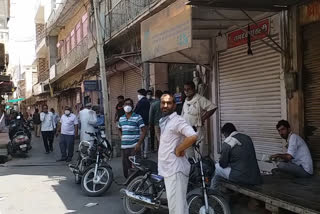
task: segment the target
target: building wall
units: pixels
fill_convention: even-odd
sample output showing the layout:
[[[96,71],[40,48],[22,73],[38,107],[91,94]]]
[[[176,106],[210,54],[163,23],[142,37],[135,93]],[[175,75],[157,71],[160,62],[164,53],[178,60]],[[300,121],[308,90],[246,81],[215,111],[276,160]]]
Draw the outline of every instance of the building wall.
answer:
[[[36,26],[36,46],[38,45],[45,36],[45,24],[41,24],[37,23]]]
[[[153,88],[154,91],[158,90],[162,90],[163,91],[168,90],[168,64],[166,63],[150,63],[150,87]]]

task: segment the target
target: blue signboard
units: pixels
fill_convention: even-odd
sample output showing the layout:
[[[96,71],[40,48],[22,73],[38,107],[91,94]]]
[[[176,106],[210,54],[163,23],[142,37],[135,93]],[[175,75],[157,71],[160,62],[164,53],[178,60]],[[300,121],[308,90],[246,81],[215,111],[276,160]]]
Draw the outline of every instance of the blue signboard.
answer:
[[[101,80],[85,80],[83,83],[84,86],[84,90],[85,92],[90,91],[101,91]]]

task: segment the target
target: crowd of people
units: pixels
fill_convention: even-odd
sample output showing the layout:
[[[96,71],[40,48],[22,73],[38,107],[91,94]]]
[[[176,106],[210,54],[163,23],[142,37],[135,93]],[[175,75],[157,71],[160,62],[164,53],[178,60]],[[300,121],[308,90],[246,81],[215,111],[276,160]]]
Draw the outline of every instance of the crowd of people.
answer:
[[[138,103],[135,105],[132,99],[119,95],[113,122],[117,124],[121,141],[123,174],[126,179],[129,175],[131,165],[128,157],[139,154],[147,159],[149,152],[158,152],[158,172],[164,178],[169,208],[169,213],[176,214],[188,213],[186,197],[190,164],[188,159],[196,157],[192,144],[200,144],[200,153],[204,156],[208,155],[208,146],[205,127],[206,122],[215,112],[218,106],[196,92],[196,88],[194,82],[188,82],[184,84],[185,98],[182,102],[181,97],[173,95],[167,91],[163,92],[159,90],[155,91],[154,96],[152,91],[141,89],[137,91]],[[94,139],[85,132],[94,132],[98,125],[104,125],[104,119],[98,108],[92,108],[88,104],[77,116],[73,114],[70,107],[65,107],[65,111],[60,119],[54,110],[48,111],[48,106],[44,105],[41,114],[37,109],[33,116],[36,137],[42,134],[45,150],[48,155],[53,149],[53,136],[61,133],[60,142],[61,158],[57,161],[71,161],[73,154],[74,140],[80,129],[80,140],[92,141]],[[260,172],[252,139],[244,133],[238,132],[234,124],[226,123],[222,128],[221,132],[225,138],[222,144],[222,149],[219,161],[215,165],[215,171],[211,183],[211,188],[216,189],[223,178],[240,184],[255,185],[262,183]],[[284,160],[278,164],[278,168],[273,171],[276,173],[286,173],[298,177],[310,177],[313,173],[313,168],[311,155],[306,143],[303,139],[291,131],[290,124],[283,119],[275,126],[280,136],[288,142],[288,151],[284,154],[275,154],[269,158]],[[177,103],[182,104],[181,114],[177,113]]]

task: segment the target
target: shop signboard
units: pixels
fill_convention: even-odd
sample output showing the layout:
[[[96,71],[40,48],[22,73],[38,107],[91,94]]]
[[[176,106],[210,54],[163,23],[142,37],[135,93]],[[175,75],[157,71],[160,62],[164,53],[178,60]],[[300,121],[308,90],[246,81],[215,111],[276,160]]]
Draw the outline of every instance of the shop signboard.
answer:
[[[253,37],[251,37],[251,41],[255,41],[256,40],[265,38],[269,34],[270,28],[270,23],[269,19],[265,19],[258,22],[257,21],[257,25],[254,23],[250,24],[250,32]],[[228,48],[231,48],[246,44],[247,44],[248,40],[248,32],[242,29],[238,29],[227,34],[228,42]],[[249,28],[244,26],[244,29],[249,30],[247,29]]]
[[[308,4],[304,5],[300,7],[300,24],[303,25],[304,25],[315,22],[320,21],[320,0],[315,0],[313,1],[312,1]]]
[[[101,89],[100,90],[101,81],[99,80],[100,81],[96,80],[85,80],[84,82],[83,80],[83,84],[84,90],[85,92],[90,91],[100,91]]]
[[[193,47],[192,46],[192,10],[191,6],[185,4],[185,0],[179,0],[169,6],[153,16],[146,20],[141,23],[141,39],[142,61],[148,61],[158,57],[162,56],[179,51]]]

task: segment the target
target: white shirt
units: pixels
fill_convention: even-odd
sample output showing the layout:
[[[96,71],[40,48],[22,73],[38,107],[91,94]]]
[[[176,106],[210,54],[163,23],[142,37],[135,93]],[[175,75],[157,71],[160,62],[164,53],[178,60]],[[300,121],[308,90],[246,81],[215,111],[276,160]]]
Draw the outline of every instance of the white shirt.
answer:
[[[90,141],[95,140],[90,136],[84,132],[95,133],[95,126],[97,122],[97,120],[96,113],[92,110],[86,109],[86,108],[79,112],[79,119],[81,124],[80,139],[82,141]]]
[[[201,117],[204,113],[205,112],[210,111],[216,108],[216,105],[204,97],[198,94],[195,94],[193,98],[189,101],[186,99],[184,103],[182,112],[181,116],[192,126],[200,127],[203,126],[201,119]]]
[[[55,123],[54,122],[54,118],[52,112],[48,112],[48,113],[41,112],[40,114],[41,126],[41,131],[53,131],[56,127]]]
[[[293,133],[291,133],[288,138],[288,149],[287,153],[291,155],[294,158],[290,161],[295,164],[299,166],[303,167],[304,170],[310,174],[313,174],[313,164],[310,152],[308,147],[304,140],[299,136]]]
[[[75,135],[75,125],[78,125],[78,121],[77,117],[73,114],[71,112],[71,114],[67,116],[68,115],[63,114],[60,120],[61,126],[61,134],[66,135]]]
[[[182,143],[185,138],[197,135],[196,134],[192,127],[187,123],[185,119],[184,119],[175,112],[170,115],[170,116],[160,119],[161,136],[160,137],[160,145],[158,155],[158,170],[160,175],[164,177],[169,177],[181,171],[184,175],[189,176],[190,170],[190,164],[185,156],[181,157],[177,157],[175,154],[175,148]]]

